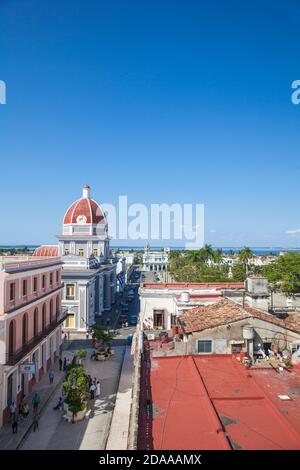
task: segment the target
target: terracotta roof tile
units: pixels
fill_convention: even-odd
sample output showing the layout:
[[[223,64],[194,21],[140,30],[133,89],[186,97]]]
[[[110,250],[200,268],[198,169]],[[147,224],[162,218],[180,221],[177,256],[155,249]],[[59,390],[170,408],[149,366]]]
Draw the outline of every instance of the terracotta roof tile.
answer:
[[[218,302],[208,306],[202,306],[187,310],[179,317],[179,321],[182,328],[185,333],[199,332],[208,329],[224,325],[249,318],[256,318],[277,325],[281,327],[295,332],[300,333],[300,321],[298,321],[293,317],[289,316],[283,320],[278,318],[273,315],[245,306],[243,309],[242,305],[236,303],[226,298]]]

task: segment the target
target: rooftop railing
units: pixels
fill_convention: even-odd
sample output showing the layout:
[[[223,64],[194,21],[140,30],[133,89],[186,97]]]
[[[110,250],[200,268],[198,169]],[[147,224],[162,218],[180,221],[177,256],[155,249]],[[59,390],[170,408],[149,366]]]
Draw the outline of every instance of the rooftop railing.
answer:
[[[62,262],[60,257],[46,257],[24,256],[5,256],[0,258],[0,270],[7,272],[12,272],[28,268],[32,268],[36,266],[40,267],[44,265],[46,266],[56,264]]]

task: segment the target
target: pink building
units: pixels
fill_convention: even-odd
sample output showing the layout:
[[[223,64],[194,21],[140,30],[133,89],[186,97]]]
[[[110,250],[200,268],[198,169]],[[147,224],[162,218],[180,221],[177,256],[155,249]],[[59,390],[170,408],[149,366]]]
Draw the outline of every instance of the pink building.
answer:
[[[0,257],[0,407],[0,425],[9,418],[9,407],[12,402],[19,403],[23,395],[31,393],[35,384],[57,359],[61,353],[62,323],[65,318],[61,308],[61,297],[62,285],[61,276],[62,262],[59,257]],[[23,363],[30,363],[32,367],[32,373],[23,373]]]

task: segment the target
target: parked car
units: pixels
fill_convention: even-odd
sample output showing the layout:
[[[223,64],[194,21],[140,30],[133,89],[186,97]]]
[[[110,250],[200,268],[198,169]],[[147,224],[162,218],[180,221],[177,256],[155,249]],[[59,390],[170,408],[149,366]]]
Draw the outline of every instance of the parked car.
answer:
[[[130,326],[135,326],[137,323],[137,316],[134,315],[130,317],[129,322]]]

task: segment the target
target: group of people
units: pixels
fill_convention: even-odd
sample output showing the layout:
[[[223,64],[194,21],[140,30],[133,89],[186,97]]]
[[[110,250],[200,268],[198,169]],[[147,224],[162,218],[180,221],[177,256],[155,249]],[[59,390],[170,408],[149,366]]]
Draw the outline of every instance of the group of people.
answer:
[[[16,434],[18,431],[18,427],[19,417],[27,418],[29,414],[29,406],[25,396],[24,396],[19,406],[18,413],[17,412],[17,407],[15,403],[16,402],[12,402],[10,406],[10,414],[13,434]],[[35,392],[32,399],[33,411],[33,428],[34,432],[37,429],[39,420],[38,409],[40,401],[39,393]]]
[[[15,402],[12,402],[9,409],[11,419],[12,431],[15,435],[18,431],[18,425],[19,417],[27,418],[29,414],[29,405],[27,401],[25,395],[20,404],[17,413],[17,406]],[[38,410],[40,402],[40,396],[38,392],[35,392],[32,398],[33,418],[32,425],[34,433],[38,428],[39,422],[39,418]],[[88,379],[88,384],[90,395],[90,400],[94,399],[100,396],[101,391],[100,382],[95,376],[94,380],[89,374]],[[65,356],[64,359],[59,358],[59,370],[66,370],[66,368],[70,362]],[[60,396],[57,405],[52,409],[57,410],[63,408],[65,392],[63,388],[62,392],[62,396]],[[48,375],[50,384],[53,384],[54,378],[54,371],[55,370],[51,369]],[[111,356],[111,350],[109,346],[104,352],[107,356]],[[93,351],[91,358],[96,358],[96,351]]]
[[[100,397],[101,390],[100,381],[96,378],[92,379],[92,378],[89,374],[88,379],[89,383],[87,384],[89,385],[90,397],[91,400],[95,399],[96,397]]]
[[[99,351],[95,351],[94,349],[91,355],[91,359],[93,360],[97,360],[97,358],[98,354],[103,355],[104,355],[105,358],[109,358],[112,354],[111,348],[110,346],[105,349],[104,348]]]

